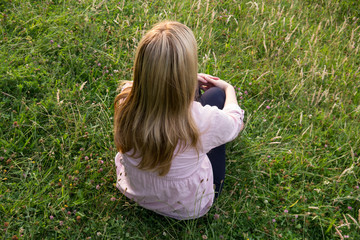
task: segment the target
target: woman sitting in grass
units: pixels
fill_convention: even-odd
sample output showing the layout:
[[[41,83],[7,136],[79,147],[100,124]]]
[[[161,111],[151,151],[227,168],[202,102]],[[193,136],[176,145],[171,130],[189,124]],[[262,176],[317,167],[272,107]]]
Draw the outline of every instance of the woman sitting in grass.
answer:
[[[122,91],[115,100],[114,134],[115,142],[118,152],[115,159],[117,178],[117,186],[123,194],[145,208],[152,210],[160,214],[177,219],[190,219],[200,217],[206,214],[221,190],[225,176],[225,143],[235,139],[243,127],[244,111],[239,107],[233,86],[218,78],[204,74],[197,74],[197,46],[195,38],[191,30],[181,23],[165,21],[156,25],[142,38],[137,49],[134,66],[133,83],[129,82],[123,86]],[[202,95],[198,87],[204,91]]]

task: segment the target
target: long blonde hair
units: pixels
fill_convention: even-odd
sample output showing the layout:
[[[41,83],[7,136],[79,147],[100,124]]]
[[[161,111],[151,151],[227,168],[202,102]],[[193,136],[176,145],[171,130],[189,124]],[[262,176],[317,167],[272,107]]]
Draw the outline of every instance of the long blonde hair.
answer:
[[[118,151],[124,153],[131,152],[131,157],[141,157],[138,168],[145,170],[156,170],[162,177],[170,171],[171,162],[177,146],[181,146],[179,150],[189,146],[197,148],[199,133],[191,115],[190,106],[194,99],[197,86],[197,47],[195,38],[191,30],[182,23],[166,21],[157,24],[142,37],[136,52],[133,75],[133,86],[120,93],[115,99],[114,134],[115,143]]]

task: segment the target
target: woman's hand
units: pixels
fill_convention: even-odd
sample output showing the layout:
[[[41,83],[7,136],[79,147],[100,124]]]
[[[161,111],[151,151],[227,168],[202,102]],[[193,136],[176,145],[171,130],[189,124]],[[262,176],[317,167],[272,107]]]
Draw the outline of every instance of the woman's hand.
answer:
[[[212,80],[211,79],[215,80],[219,80],[219,78],[217,77],[202,73],[198,73],[197,77],[198,77],[199,88],[205,91],[211,88],[211,87],[215,87],[214,86],[211,82],[208,82]]]
[[[206,91],[208,89],[215,86],[220,88],[224,90],[228,87],[231,86],[230,84],[224,81],[217,77],[206,74],[200,73],[198,75],[199,87],[204,90]]]
[[[210,79],[218,80],[219,78],[214,76],[208,75],[210,74],[198,73],[198,81],[203,83],[207,83],[207,80]]]
[[[234,104],[238,105],[238,101],[237,100],[235,91],[233,86],[225,81],[220,79],[221,78],[216,77],[206,74],[201,73],[199,74],[198,75],[199,87],[205,91],[212,87],[217,87],[225,91],[226,98],[224,106],[224,107],[230,104]]]

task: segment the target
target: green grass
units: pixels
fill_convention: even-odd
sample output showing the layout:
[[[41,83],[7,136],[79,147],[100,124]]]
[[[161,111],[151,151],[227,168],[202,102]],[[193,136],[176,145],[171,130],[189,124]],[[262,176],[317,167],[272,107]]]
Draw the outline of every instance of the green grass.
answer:
[[[205,1],[138,1],[62,0],[29,1],[0,1],[0,239],[87,239],[222,239],[356,239],[360,239],[360,148],[359,144],[360,124],[360,60],[359,56],[360,20],[359,1],[291,1],[279,0],[239,1],[227,0]],[[114,186],[116,176],[113,160],[116,153],[112,137],[113,103],[118,81],[131,78],[134,52],[141,37],[154,23],[165,19],[178,20],[192,28],[199,44],[199,71],[221,77],[236,86],[240,104],[246,112],[246,127],[239,138],[227,145],[228,160],[226,182],[221,196],[207,215],[197,220],[179,221],[157,215],[138,206],[124,197]]]

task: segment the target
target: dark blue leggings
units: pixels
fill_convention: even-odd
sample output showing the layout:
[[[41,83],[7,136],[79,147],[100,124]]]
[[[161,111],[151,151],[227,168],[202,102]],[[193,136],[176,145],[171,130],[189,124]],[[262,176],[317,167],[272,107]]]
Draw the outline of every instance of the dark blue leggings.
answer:
[[[212,165],[214,182],[215,186],[215,200],[221,192],[225,177],[225,144],[224,144],[210,150],[207,154],[210,161]],[[217,87],[212,87],[199,96],[198,100],[203,106],[208,105],[212,106],[216,106],[220,109],[223,109],[226,97],[225,92],[221,89]]]

